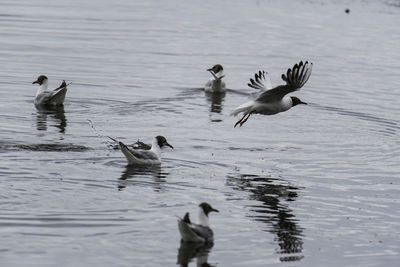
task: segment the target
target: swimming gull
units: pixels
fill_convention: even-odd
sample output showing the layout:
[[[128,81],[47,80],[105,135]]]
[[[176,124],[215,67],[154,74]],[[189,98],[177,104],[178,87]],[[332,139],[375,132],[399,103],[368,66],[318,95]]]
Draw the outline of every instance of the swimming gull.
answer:
[[[211,68],[207,69],[212,75],[214,78],[214,79],[207,82],[205,86],[205,91],[208,92],[225,92],[226,88],[225,83],[222,79],[224,77],[223,73],[223,69],[222,65],[218,64],[216,64]]]
[[[199,209],[198,216],[199,224],[195,224],[191,222],[189,217],[189,213],[186,213],[183,219],[179,218],[178,221],[178,225],[179,231],[184,242],[213,242],[213,232],[209,225],[209,216],[208,218],[209,213],[213,211],[216,212],[220,212],[218,210],[213,208],[210,204],[204,202],[199,205]]]

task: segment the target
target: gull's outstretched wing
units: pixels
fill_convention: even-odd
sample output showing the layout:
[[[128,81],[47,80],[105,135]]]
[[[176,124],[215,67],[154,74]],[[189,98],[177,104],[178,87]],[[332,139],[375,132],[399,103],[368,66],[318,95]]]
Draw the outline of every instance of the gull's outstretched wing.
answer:
[[[284,97],[285,95],[298,90],[307,82],[311,74],[313,63],[305,62],[301,61],[300,63],[294,65],[293,68],[287,70],[286,75],[282,73],[282,78],[286,83],[286,85],[280,85],[270,90],[264,92],[257,97],[256,101],[263,102],[274,101],[278,101]]]
[[[255,79],[250,78],[250,83],[248,83],[248,86],[255,89],[262,90],[267,90],[272,89],[272,86],[270,78],[268,72],[262,71],[261,70],[257,73],[255,73],[254,78]]]
[[[303,61],[299,61],[301,62],[299,64],[295,64],[292,69],[288,68],[286,75],[282,73],[282,78],[292,90],[293,91],[300,89],[308,80],[311,74],[313,63],[309,63],[307,60],[303,65]]]

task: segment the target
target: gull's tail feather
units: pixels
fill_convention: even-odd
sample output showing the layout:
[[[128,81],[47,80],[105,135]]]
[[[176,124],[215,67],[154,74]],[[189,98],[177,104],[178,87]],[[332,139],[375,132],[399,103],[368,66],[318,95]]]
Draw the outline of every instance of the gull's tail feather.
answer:
[[[178,228],[181,235],[182,240],[185,242],[205,242],[205,239],[196,234],[194,230],[193,231],[192,226],[190,222],[189,215],[190,214],[186,213],[184,219],[178,219]],[[189,220],[189,222],[188,222],[185,220]]]
[[[55,91],[56,91],[62,88],[67,87],[67,85],[64,79],[63,81],[59,87],[54,90]]]
[[[250,78],[250,83],[248,83],[248,86],[255,89],[263,90],[267,90],[272,89],[272,85],[269,77],[268,72],[262,71],[261,70],[257,73],[256,74],[255,72],[254,79]]]
[[[254,102],[255,101],[251,101],[247,102],[239,106],[230,113],[232,114],[230,115],[235,116],[242,112],[246,115],[252,111],[249,109],[253,106]]]
[[[300,63],[294,65],[292,69],[288,69],[286,75],[282,73],[282,80],[284,80],[287,84],[289,86],[296,89],[300,89],[308,80],[311,74],[313,63],[309,63],[308,61],[302,62],[304,61],[300,61]]]

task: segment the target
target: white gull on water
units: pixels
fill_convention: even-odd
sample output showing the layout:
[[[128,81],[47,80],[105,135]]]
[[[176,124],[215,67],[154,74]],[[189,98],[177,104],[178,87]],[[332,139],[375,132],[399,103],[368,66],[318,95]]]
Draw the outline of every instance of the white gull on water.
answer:
[[[38,89],[35,97],[34,104],[37,106],[58,106],[63,105],[63,104],[67,90],[67,86],[68,86],[64,80],[59,87],[51,91],[47,91],[48,87],[48,79],[45,75],[41,75],[31,84],[39,84],[39,88]]]
[[[189,217],[189,213],[186,213],[183,219],[178,219],[178,225],[179,231],[184,242],[213,242],[213,232],[209,225],[209,218],[208,216],[210,212],[219,212],[218,210],[213,208],[210,204],[204,202],[199,205],[198,219],[199,221],[198,225],[191,222]]]
[[[165,137],[161,136],[156,136],[154,139],[150,150],[140,149],[132,149],[123,143],[113,138],[109,137],[112,140],[119,144],[120,149],[128,161],[128,165],[146,165],[161,164],[161,149],[166,146],[173,148],[173,146],[168,143]]]
[[[214,79],[207,82],[205,86],[205,91],[208,92],[225,92],[226,88],[225,83],[222,79],[224,77],[223,73],[223,69],[222,65],[218,64],[216,64],[211,68],[207,69],[212,75],[214,78]]]

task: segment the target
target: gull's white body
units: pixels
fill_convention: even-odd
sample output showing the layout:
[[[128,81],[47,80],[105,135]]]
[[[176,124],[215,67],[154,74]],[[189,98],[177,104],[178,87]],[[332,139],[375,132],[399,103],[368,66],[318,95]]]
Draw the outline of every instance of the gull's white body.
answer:
[[[256,113],[266,115],[272,115],[289,110],[293,105],[292,100],[289,96],[284,96],[280,101],[266,102],[260,102],[256,100],[250,101],[243,104],[236,108],[231,114],[235,116],[242,112],[247,115],[247,114],[252,113]]]
[[[225,82],[220,79],[216,80],[214,79],[209,81],[208,81],[205,86],[204,90],[207,92],[224,92],[226,91],[226,87]]]

